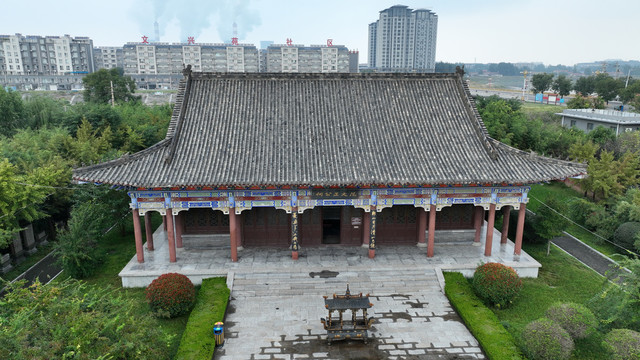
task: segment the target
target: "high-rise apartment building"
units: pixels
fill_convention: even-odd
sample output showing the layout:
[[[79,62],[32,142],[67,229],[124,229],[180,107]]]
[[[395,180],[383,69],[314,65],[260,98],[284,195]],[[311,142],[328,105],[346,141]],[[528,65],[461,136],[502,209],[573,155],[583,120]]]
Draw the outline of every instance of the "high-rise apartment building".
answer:
[[[0,35],[0,74],[9,75],[52,75],[85,74],[95,71],[93,48],[93,41],[87,37],[72,37],[68,35],[60,36],[24,36],[20,34],[13,35]]]
[[[381,11],[379,19],[369,25],[369,67],[381,71],[403,72],[407,71],[428,72],[434,72],[438,17],[434,12],[424,9],[413,10],[403,5],[397,5]]]

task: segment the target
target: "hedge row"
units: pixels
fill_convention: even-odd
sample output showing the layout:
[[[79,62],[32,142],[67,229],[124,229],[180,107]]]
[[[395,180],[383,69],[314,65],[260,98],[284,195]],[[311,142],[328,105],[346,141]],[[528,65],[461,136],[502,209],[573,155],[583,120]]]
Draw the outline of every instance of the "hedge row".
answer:
[[[479,342],[489,359],[496,360],[522,360],[523,356],[516,344],[514,339],[510,333],[504,328],[494,313],[488,308],[483,303],[475,294],[468,280],[464,278],[462,274],[453,272],[444,272],[445,282],[445,293],[453,306],[462,318],[466,325]]]
[[[204,279],[197,296],[196,304],[190,315],[175,358],[178,359],[201,360],[208,360],[212,359],[215,346],[213,332],[213,327],[215,323],[223,320],[229,298],[230,292],[226,285],[226,278],[220,277],[214,278]]]

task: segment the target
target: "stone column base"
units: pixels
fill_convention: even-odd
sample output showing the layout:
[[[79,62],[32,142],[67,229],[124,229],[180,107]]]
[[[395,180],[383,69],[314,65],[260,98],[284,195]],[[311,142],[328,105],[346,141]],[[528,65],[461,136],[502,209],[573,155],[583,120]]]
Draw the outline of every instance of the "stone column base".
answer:
[[[417,245],[417,247],[421,248],[425,248],[427,247],[427,243],[425,242],[418,242]]]

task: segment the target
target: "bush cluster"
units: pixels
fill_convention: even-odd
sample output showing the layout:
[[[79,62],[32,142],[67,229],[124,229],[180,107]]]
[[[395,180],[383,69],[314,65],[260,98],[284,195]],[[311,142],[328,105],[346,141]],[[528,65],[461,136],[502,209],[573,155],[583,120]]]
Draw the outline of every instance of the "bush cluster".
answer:
[[[472,283],[474,290],[478,296],[491,305],[501,308],[508,307],[513,301],[519,293],[522,288],[522,282],[515,270],[512,268],[499,263],[487,263],[478,267],[474,274]]]
[[[614,329],[606,335],[602,346],[607,349],[612,356],[613,360],[640,359],[640,333],[629,329]]]
[[[168,273],[162,275],[154,280],[146,289],[146,299],[152,310],[157,317],[166,318],[176,317],[187,313],[192,309],[195,304],[196,298],[196,293],[194,285],[186,276],[176,273]]]
[[[568,332],[573,339],[582,339],[587,337],[596,330],[598,322],[593,312],[583,305],[575,303],[566,303],[562,304],[554,304],[546,311],[546,317],[555,322]]]
[[[529,323],[522,332],[522,340],[523,350],[529,359],[534,360],[558,360],[569,359],[574,349],[574,343],[568,332],[552,320],[546,318],[542,318]]]
[[[618,227],[614,234],[613,238],[615,243],[620,246],[626,249],[633,250],[634,248],[634,242],[636,241],[636,237],[640,232],[640,222],[625,222]]]

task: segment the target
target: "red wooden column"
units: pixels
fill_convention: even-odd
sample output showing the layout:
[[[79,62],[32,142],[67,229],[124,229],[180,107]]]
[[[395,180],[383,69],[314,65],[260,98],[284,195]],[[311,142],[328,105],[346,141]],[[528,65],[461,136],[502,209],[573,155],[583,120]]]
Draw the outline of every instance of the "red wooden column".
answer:
[[[503,224],[501,234],[501,244],[505,244],[507,243],[509,227],[509,223],[511,206],[505,206],[502,208],[503,216]]]
[[[418,247],[422,247],[426,246],[426,241],[427,219],[427,213],[425,209],[423,208],[418,208],[419,214],[418,235]]]
[[[175,217],[175,226],[176,244],[177,248],[182,248],[183,246],[182,240],[183,226],[183,218],[181,214],[181,212],[179,212]]]
[[[369,258],[373,259],[375,257],[376,241],[375,243],[376,231],[376,220],[377,222],[376,215],[376,207],[371,205],[370,220],[369,243]]]
[[[524,224],[526,209],[526,204],[521,202],[518,215],[518,219],[516,233],[514,253],[516,256],[521,254],[522,243]]]
[[[495,209],[496,205],[492,203],[490,207],[487,226],[486,233],[485,245],[485,249],[484,256],[491,256],[492,244],[493,234],[494,230],[495,216]]]
[[[364,212],[363,218],[363,222],[362,243],[362,247],[369,247],[370,229],[371,214],[368,212]]]
[[[294,206],[292,210],[291,217],[291,242],[292,260],[298,260],[299,253],[298,252],[299,248],[298,235],[298,211],[297,206]]]
[[[435,232],[436,212],[436,205],[430,205],[429,216],[428,232],[427,255],[429,257],[434,257]]]
[[[232,262],[237,262],[238,260],[237,240],[238,230],[238,225],[237,216],[235,213],[235,207],[231,207],[229,210],[229,216],[230,236],[231,258]]]
[[[139,215],[139,211],[137,208],[132,210],[133,217],[134,233],[136,249],[137,260],[140,264],[144,262],[144,253],[142,241],[142,236],[140,220]]]
[[[147,249],[150,251],[154,251],[153,235],[153,231],[151,221],[151,214],[152,213],[148,212],[144,214],[145,228],[145,232],[147,245]]]
[[[483,207],[477,205],[474,209],[475,212],[474,217],[474,226],[475,232],[474,243],[479,244],[481,235],[481,231],[482,225],[484,221],[484,211]]]
[[[167,230],[168,238],[169,252],[170,262],[176,262],[176,253],[175,240],[174,225],[174,221],[171,207],[166,209],[166,214],[165,219],[166,217]]]

